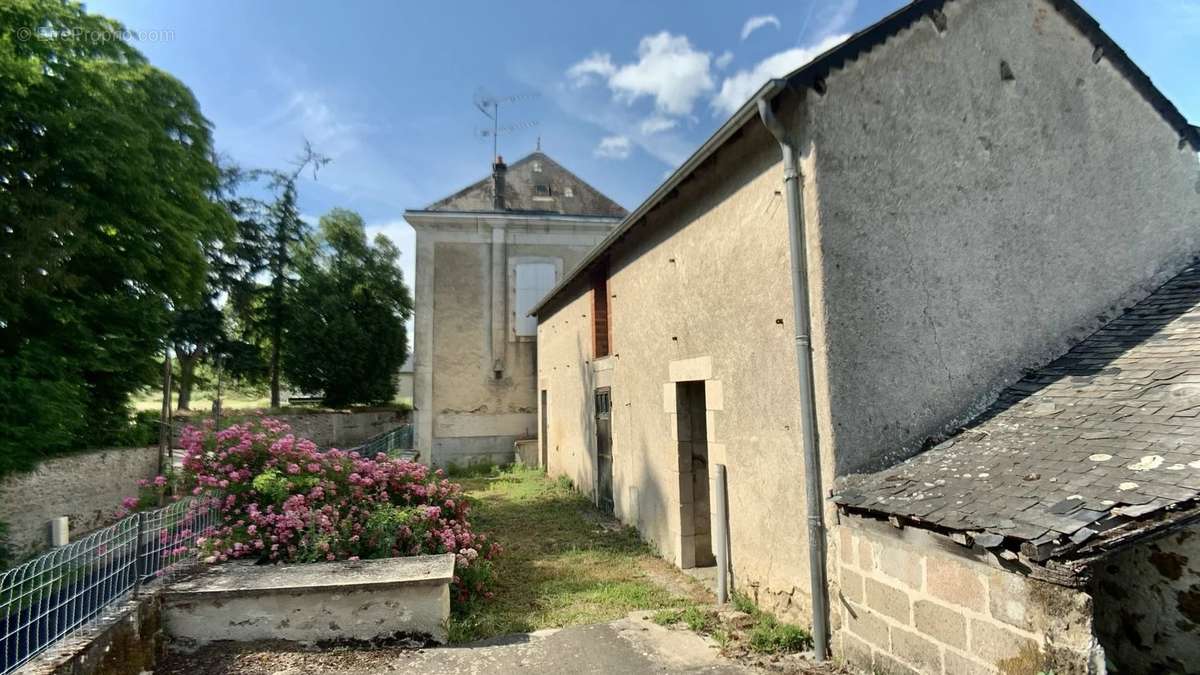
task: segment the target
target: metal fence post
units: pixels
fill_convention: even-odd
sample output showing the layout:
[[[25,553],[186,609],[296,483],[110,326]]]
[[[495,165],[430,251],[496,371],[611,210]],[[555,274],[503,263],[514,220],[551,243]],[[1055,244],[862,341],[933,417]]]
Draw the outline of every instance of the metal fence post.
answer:
[[[134,552],[134,571],[133,594],[136,595],[140,589],[145,575],[143,568],[144,566],[143,545],[145,525],[145,515],[142,511],[135,514],[137,526],[136,530]]]
[[[715,554],[717,566],[717,600],[719,604],[726,604],[729,599],[729,551],[730,553],[726,475],[726,468],[724,464],[715,464],[715,532],[717,536],[715,544]]]

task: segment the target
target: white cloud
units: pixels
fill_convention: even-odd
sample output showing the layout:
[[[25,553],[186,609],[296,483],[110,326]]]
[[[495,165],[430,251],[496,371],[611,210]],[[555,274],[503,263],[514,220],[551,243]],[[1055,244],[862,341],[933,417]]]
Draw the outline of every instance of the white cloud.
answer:
[[[749,18],[745,23],[741,32],[741,39],[744,41],[755,31],[765,26],[772,25],[777,29],[781,28],[781,22],[775,15],[763,15]]]
[[[790,49],[770,56],[748,70],[741,70],[725,79],[719,91],[712,100],[712,107],[720,114],[731,114],[743,105],[749,97],[770,79],[783,76],[811,61],[817,56],[845,40],[849,35],[841,34],[828,36],[814,45],[807,47]]]
[[[852,20],[854,12],[858,4],[858,0],[841,0],[834,4],[824,6],[818,17],[818,29],[812,34],[819,36],[829,36],[840,33],[844,33],[847,25]]]
[[[567,75],[577,87],[583,86],[591,82],[595,76],[603,80],[607,80],[616,72],[616,68],[612,62],[610,54],[597,52],[568,68]]]
[[[609,136],[602,139],[595,150],[596,156],[608,159],[624,159],[628,158],[632,150],[632,144],[629,138],[617,135],[619,136]]]
[[[639,126],[641,133],[645,135],[651,135],[675,128],[678,124],[677,120],[661,115],[652,115],[641,122]]]
[[[723,70],[731,63],[734,57],[732,51],[727,50],[715,59],[714,64],[717,69]]]
[[[362,147],[364,138],[371,130],[370,126],[359,121],[353,113],[335,108],[326,93],[314,88],[295,88],[289,96],[286,104],[267,118],[263,125],[277,128],[281,126],[295,129],[305,138],[311,142],[317,151],[336,160],[340,157]]]
[[[638,46],[638,61],[617,67],[607,53],[595,53],[568,69],[567,75],[576,86],[583,86],[595,77],[604,78],[617,99],[629,104],[645,96],[653,98],[658,112],[673,115],[685,115],[691,113],[696,99],[715,87],[710,71],[711,54],[693,48],[687,37],[663,31],[643,38]]]

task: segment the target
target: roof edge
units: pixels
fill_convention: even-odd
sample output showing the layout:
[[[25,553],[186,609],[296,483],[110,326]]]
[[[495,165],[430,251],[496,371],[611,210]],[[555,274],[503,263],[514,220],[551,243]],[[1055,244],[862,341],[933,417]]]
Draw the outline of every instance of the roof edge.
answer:
[[[582,222],[601,224],[617,223],[621,220],[621,216],[607,216],[550,212],[496,211],[449,211],[418,209],[406,209],[403,213],[403,218],[411,224],[422,221],[443,220],[463,221],[485,219],[499,219],[521,221]]]
[[[723,124],[648,197],[635,210],[631,212],[571,270],[529,311],[528,316],[536,316],[558,295],[569,286],[619,239],[674,190],[738,130],[757,113],[756,100],[776,84],[778,80],[771,80],[762,86]]]
[[[674,190],[751,118],[757,114],[757,101],[781,80],[770,80],[761,87],[637,208],[631,213],[531,309],[529,316],[537,316],[561,293],[571,285],[617,241]],[[788,88],[810,87],[829,73],[885,42],[888,38],[953,0],[915,0],[865,28],[782,78]],[[1196,151],[1200,153],[1200,126],[1192,125],[1136,64],[1103,30],[1098,22],[1074,0],[1046,0],[1070,21],[1076,28],[1100,47],[1103,54],[1146,100]]]

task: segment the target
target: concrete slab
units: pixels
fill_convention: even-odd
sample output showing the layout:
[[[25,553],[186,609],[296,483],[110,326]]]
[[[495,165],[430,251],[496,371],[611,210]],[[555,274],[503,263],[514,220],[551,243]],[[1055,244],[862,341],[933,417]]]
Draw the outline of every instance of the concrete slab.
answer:
[[[418,650],[391,649],[320,652],[265,650],[236,652],[213,647],[189,656],[174,655],[158,672],[181,675],[204,675],[221,672],[254,674],[296,675],[312,673],[379,673],[418,672],[427,675],[527,673],[531,675],[558,675],[566,671],[574,675],[681,673],[723,675],[740,675],[765,671],[733,662],[720,656],[712,642],[693,633],[665,628],[650,621],[646,612],[636,612],[626,618],[609,623],[516,635],[464,646]]]
[[[350,590],[368,586],[377,589],[393,586],[414,585],[436,585],[452,581],[455,557],[451,554],[443,554],[371,560],[326,562],[321,563],[263,565],[241,562],[213,566],[204,573],[173,584],[166,591],[166,595],[189,594],[211,595],[228,593],[242,595],[296,589],[314,589],[318,588]]]
[[[404,635],[421,635],[440,643],[446,640],[446,622],[449,616],[449,585],[453,575],[454,556],[446,554],[381,560],[270,566],[235,564],[217,566],[196,577],[172,585],[163,591],[162,604],[165,629],[178,647],[191,648],[217,641],[279,640],[306,643],[337,641],[372,641]]]

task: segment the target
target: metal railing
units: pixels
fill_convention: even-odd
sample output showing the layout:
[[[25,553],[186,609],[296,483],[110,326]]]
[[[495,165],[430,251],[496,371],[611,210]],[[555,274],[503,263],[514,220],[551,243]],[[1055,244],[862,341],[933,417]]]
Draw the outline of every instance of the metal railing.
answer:
[[[59,642],[92,625],[101,618],[105,610],[127,601],[143,582],[176,574],[196,560],[196,539],[218,525],[218,513],[212,498],[190,497],[160,509],[135,513],[111,525],[0,574],[0,673],[10,673]]]
[[[351,449],[366,457],[370,457],[382,452],[390,456],[396,456],[411,460],[415,458],[416,454],[413,450],[413,428],[411,424],[404,424],[374,437],[361,445]]]

